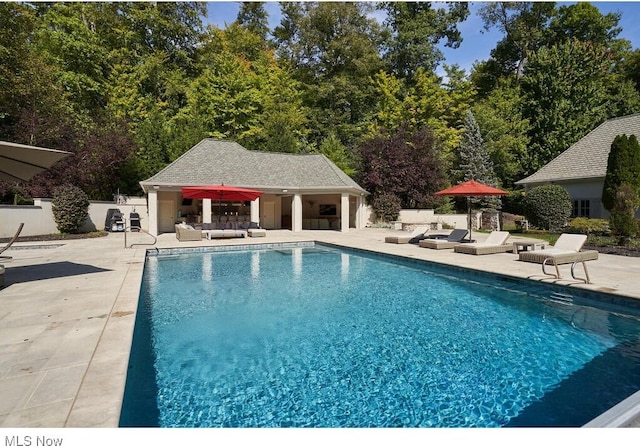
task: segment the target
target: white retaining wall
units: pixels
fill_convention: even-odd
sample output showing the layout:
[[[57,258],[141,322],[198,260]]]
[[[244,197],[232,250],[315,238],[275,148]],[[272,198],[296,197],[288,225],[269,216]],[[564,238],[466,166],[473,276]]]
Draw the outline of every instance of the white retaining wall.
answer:
[[[468,214],[435,214],[434,209],[402,209],[399,214],[398,221],[404,224],[418,224],[437,223],[444,224],[457,229],[468,229]],[[472,221],[473,229],[479,228],[482,214],[481,212],[472,212]]]
[[[53,216],[51,199],[35,198],[33,206],[26,206],[0,205],[0,238],[13,237],[20,223],[25,223],[20,236],[28,236],[54,234],[59,233]],[[129,225],[129,216],[132,211],[139,214],[142,229],[148,230],[148,219],[147,202],[145,197],[124,197],[119,205],[112,202],[90,201],[89,212],[89,217],[80,232],[87,232],[104,229],[108,209],[119,209],[125,218],[127,225]]]

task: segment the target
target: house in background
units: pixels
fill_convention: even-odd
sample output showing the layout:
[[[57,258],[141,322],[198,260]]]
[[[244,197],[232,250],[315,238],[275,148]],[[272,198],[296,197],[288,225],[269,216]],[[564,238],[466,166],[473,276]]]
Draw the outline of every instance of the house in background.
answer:
[[[306,229],[331,229],[346,232],[350,228],[364,228],[370,215],[364,200],[367,192],[326,157],[320,154],[294,154],[251,151],[232,141],[211,139],[204,139],[165,168],[150,178],[139,183],[148,197],[149,232],[154,235],[167,232],[175,232],[175,224],[184,221],[196,224],[207,223],[232,216],[256,222],[265,229],[289,229],[296,232]],[[263,191],[263,195],[253,202],[214,202],[210,199],[195,200],[183,199],[181,187],[215,185],[221,184]]]
[[[573,202],[573,208],[572,217],[609,218],[609,213],[602,205],[602,193],[607,169],[608,157],[612,144],[616,136],[624,134],[628,136],[635,135],[640,139],[640,113],[628,116],[611,119],[603,123],[532,175],[514,183],[525,186],[526,190],[545,184],[558,184],[568,191]]]

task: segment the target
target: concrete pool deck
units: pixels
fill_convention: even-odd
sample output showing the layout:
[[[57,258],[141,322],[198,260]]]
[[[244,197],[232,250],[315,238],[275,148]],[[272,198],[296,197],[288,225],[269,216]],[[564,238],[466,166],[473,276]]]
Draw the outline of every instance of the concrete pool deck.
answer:
[[[597,261],[587,262],[593,285],[582,284],[570,279],[569,264],[560,267],[564,280],[558,280],[543,276],[539,264],[519,262],[514,254],[506,253],[478,256],[455,253],[451,250],[433,250],[407,244],[384,243],[385,236],[399,233],[393,230],[368,228],[344,233],[329,231],[304,231],[296,234],[286,230],[268,231],[265,238],[210,240],[179,242],[173,233],[160,235],[155,246],[138,245],[124,248],[124,233],[112,233],[102,238],[48,242],[20,242],[4,253],[14,258],[0,261],[5,267],[5,287],[0,290],[0,428],[117,427],[126,376],[128,359],[146,250],[155,248],[212,246],[305,241],[318,241],[548,282],[640,299],[640,258],[626,257],[601,254]],[[639,393],[595,424],[640,427],[640,398]],[[143,233],[126,233],[128,244],[152,242],[151,237]],[[487,234],[474,233],[475,238],[482,240]]]

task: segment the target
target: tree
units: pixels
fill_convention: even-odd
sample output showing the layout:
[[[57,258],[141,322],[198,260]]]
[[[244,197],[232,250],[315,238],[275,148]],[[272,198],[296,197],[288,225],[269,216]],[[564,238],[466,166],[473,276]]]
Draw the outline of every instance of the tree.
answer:
[[[619,245],[627,245],[630,239],[636,237],[638,230],[638,221],[635,217],[635,213],[640,205],[640,201],[637,189],[626,183],[622,183],[616,190],[615,202],[610,214],[610,224],[615,234],[619,236]]]
[[[381,27],[370,14],[373,5],[363,2],[306,2],[291,4],[284,2],[282,6],[282,22],[274,31],[276,47],[281,59],[291,67],[294,78],[304,84],[303,103],[308,111],[310,133],[309,142],[317,147],[330,131],[334,131],[346,147],[354,144],[362,134],[362,122],[369,114],[370,104],[376,102],[370,78],[385,67],[379,51],[383,37]]]
[[[204,136],[232,139],[251,148],[260,150],[297,153],[303,150],[307,132],[307,114],[304,109],[300,84],[291,75],[289,71],[280,67],[272,51],[259,48],[259,37],[237,24],[232,24],[224,30],[211,29],[201,49],[201,74],[193,80],[187,88],[187,103],[173,119],[176,126],[185,129],[194,124],[204,131]]]
[[[446,175],[440,155],[439,142],[432,132],[425,128],[409,133],[402,127],[397,131],[391,134],[381,133],[365,141],[357,147],[361,163],[356,181],[371,193],[370,202],[375,203],[378,196],[391,195],[397,197],[404,208],[416,208],[435,207],[441,203],[441,199],[433,194],[443,188],[446,183]],[[387,197],[384,201],[391,202],[391,198]]]
[[[237,17],[236,22],[241,26],[260,37],[265,42],[269,32],[268,19],[268,15],[264,7],[264,2],[259,2],[242,2]]]
[[[515,181],[524,178],[522,163],[526,154],[529,142],[528,131],[529,124],[527,119],[522,117],[522,97],[520,93],[520,88],[511,81],[503,78],[488,96],[476,102],[472,107],[473,113],[480,128],[488,152],[493,163],[496,175],[500,184],[507,188],[512,188]]]
[[[57,227],[60,233],[78,233],[80,228],[84,225],[89,216],[88,210],[89,208],[89,201],[87,196],[82,189],[70,184],[57,187],[53,195],[52,206],[52,210]]]
[[[607,106],[611,101],[608,90],[608,83],[614,81],[608,74],[612,67],[611,53],[606,47],[573,39],[559,44],[551,48],[543,48],[531,55],[521,85],[523,97],[523,117],[530,122],[530,146],[524,164],[524,173],[529,175],[550,161],[571,145],[608,118]]]
[[[468,111],[465,119],[464,130],[458,152],[458,159],[457,168],[452,170],[452,174],[458,179],[462,181],[473,180],[495,187],[499,186],[497,178],[494,169],[493,163],[490,158],[478,125],[472,112]],[[484,197],[482,198],[472,198],[471,203],[485,210],[495,213],[500,206],[500,197]]]
[[[468,4],[463,2],[450,2],[437,8],[433,2],[382,2],[376,7],[386,12],[385,24],[392,34],[385,57],[393,73],[401,79],[411,79],[419,67],[432,72],[443,59],[443,52],[437,47],[441,40],[446,39],[445,47],[458,48],[462,40],[461,34],[457,28],[458,23],[465,21],[469,14]]]
[[[615,206],[617,191],[621,184],[626,184],[634,190],[637,195],[640,191],[640,146],[635,135],[618,135],[611,144],[611,148],[608,156],[607,167],[602,194],[602,203],[606,210],[612,211]]]
[[[553,184],[549,184],[535,187],[528,191],[523,201],[524,213],[531,224],[542,229],[554,231],[559,230],[567,224],[572,210],[572,203],[570,195],[565,189],[558,185]]]
[[[498,67],[507,67],[507,72],[513,67],[515,68],[516,82],[520,80],[525,66],[531,53],[541,47],[544,40],[544,30],[555,10],[555,4],[551,2],[487,2],[480,8],[479,13],[485,24],[486,30],[496,27],[505,33],[505,39],[499,43],[491,53],[492,58],[498,62]]]
[[[356,174],[354,163],[351,152],[343,145],[335,133],[331,132],[328,137],[323,140],[319,148],[319,152],[326,156],[328,158],[347,175],[352,176]]]

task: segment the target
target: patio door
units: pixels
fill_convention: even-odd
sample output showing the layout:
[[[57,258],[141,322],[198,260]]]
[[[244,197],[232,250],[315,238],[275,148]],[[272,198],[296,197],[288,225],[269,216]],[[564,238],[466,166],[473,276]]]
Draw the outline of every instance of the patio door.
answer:
[[[176,212],[174,208],[175,206],[173,200],[158,200],[158,233],[169,233],[175,231],[175,221],[174,216]]]
[[[266,229],[276,229],[275,206],[275,202],[266,201],[262,203],[262,212],[260,226]]]

